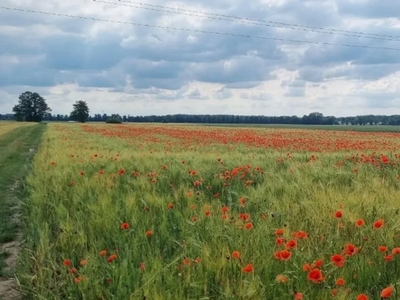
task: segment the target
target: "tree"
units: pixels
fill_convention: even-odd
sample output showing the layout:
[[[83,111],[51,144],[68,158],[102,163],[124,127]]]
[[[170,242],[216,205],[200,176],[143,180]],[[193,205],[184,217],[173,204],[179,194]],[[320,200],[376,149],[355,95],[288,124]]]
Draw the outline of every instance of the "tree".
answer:
[[[107,118],[106,123],[116,124],[120,124],[122,123],[122,119],[119,114],[112,114],[111,116]]]
[[[51,110],[48,106],[44,98],[37,93],[33,93],[28,90],[19,96],[19,103],[13,107],[14,117],[19,121],[36,122],[40,122],[44,117],[48,115]]]
[[[87,103],[84,101],[80,100],[75,102],[77,103],[73,104],[73,110],[71,113],[70,118],[74,120],[82,123],[86,122],[89,116],[89,109]]]

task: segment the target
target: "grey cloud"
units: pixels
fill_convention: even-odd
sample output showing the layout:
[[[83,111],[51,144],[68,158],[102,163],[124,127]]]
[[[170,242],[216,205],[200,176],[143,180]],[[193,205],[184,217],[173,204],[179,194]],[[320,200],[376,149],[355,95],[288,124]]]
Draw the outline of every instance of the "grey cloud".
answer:
[[[118,46],[118,39],[114,36],[109,36],[96,40],[89,40],[81,36],[67,35],[58,35],[45,38],[42,45],[43,50],[46,54],[46,65],[50,68],[62,70],[80,69],[84,70],[91,69],[101,70],[110,68],[120,62],[123,56],[128,54]]]
[[[150,95],[164,99],[176,99],[180,97],[191,99],[201,99],[205,97],[200,90],[183,91],[183,87],[195,81],[223,84],[224,88],[213,95],[220,99],[232,98],[232,89],[244,89],[258,86],[262,82],[274,79],[272,72],[279,69],[298,71],[299,77],[293,81],[282,82],[287,97],[304,97],[306,82],[319,83],[338,78],[353,80],[375,80],[400,70],[400,52],[358,48],[332,47],[324,45],[290,44],[292,51],[283,50],[285,42],[263,39],[240,38],[230,36],[105,23],[0,10],[0,55],[11,54],[22,58],[33,54],[41,56],[43,60],[16,65],[6,64],[0,71],[0,86],[12,85],[50,86],[62,83],[76,83],[82,87],[105,87],[111,91],[127,93],[134,95]],[[362,22],[355,24],[349,21],[349,15],[361,18],[398,16],[400,2],[396,0],[373,1],[327,0],[287,1],[266,3],[261,1],[198,1],[190,0],[183,3],[184,7],[219,13],[265,20],[370,32],[400,36],[400,30],[385,24],[373,27]],[[78,1],[72,0],[70,11],[61,11],[61,2],[38,2],[34,8],[57,12],[98,17],[104,19],[122,20],[132,11],[129,21],[148,24],[158,24],[181,28],[194,28],[208,31],[333,43],[399,47],[397,42],[370,40],[287,29],[189,17],[190,20],[196,20],[196,25],[188,24],[188,17],[152,11],[91,2],[85,5]],[[242,94],[249,99],[269,99],[268,94]],[[152,3],[171,6],[178,4],[158,0]],[[13,0],[4,0],[5,5],[14,6],[17,2]],[[15,27],[12,32],[6,25]],[[345,67],[347,62],[351,62],[350,67]],[[43,28],[38,28],[35,24],[41,24]],[[347,24],[358,27],[349,28]],[[44,27],[49,32],[42,32]]]
[[[185,96],[189,99],[205,99],[209,98],[207,96],[202,94],[199,90],[200,89],[196,89],[194,90],[193,90],[187,94]]]
[[[240,97],[243,99],[247,99],[261,101],[265,101],[272,100],[272,96],[268,93],[267,92],[253,93],[248,93],[244,92],[240,94]]]
[[[371,90],[361,90],[356,92],[351,96],[357,97],[363,99],[364,103],[366,107],[375,108],[387,108],[392,107],[394,106],[395,100],[400,100],[400,90],[396,91],[389,91],[379,90],[375,91]]]
[[[288,88],[290,89],[286,92],[284,94],[285,97],[304,97],[305,95],[305,88]]]
[[[253,82],[265,80],[269,78],[272,71],[277,67],[258,57],[244,56],[239,57],[234,57],[224,61],[220,61],[210,64],[195,64],[191,69],[192,77],[204,82],[225,83],[223,84],[242,82]]]
[[[297,24],[315,26],[319,26],[326,27],[341,24],[341,18],[336,13],[335,1],[285,1],[283,5],[277,8],[277,12],[280,16],[280,19],[284,19],[286,23]]]
[[[300,80],[296,79],[294,80],[285,80],[281,82],[281,86],[284,87],[288,86],[289,87],[297,88],[301,88],[305,87],[306,83],[304,80]]]
[[[340,78],[350,80],[377,80],[384,77],[396,72],[400,70],[400,64],[389,64],[367,65],[354,65],[352,64],[347,67],[343,65],[341,66],[335,65],[334,64],[327,66],[312,66],[308,65],[300,69],[299,74],[299,79],[310,82],[325,82],[329,80]]]
[[[214,92],[214,96],[218,99],[222,100],[224,99],[228,99],[232,97],[233,95],[232,91],[224,87],[223,87],[215,91]]]
[[[256,87],[262,83],[262,81],[243,81],[239,82],[227,83],[225,85],[226,88],[235,89],[243,89],[252,88]],[[272,76],[269,76],[270,79],[272,79]]]
[[[390,17],[395,18],[399,18],[400,6],[400,2],[397,0],[388,0],[382,1],[376,0],[362,1],[340,0],[336,2],[340,14],[348,14],[361,17],[374,18],[388,18]]]

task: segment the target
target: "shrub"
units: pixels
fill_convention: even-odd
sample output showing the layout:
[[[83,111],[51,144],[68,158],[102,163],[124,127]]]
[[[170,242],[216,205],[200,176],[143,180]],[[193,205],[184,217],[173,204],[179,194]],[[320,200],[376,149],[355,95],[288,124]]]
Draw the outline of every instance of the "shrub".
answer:
[[[106,123],[117,124],[121,124],[122,122],[122,118],[121,120],[120,116],[116,115],[114,115],[110,116],[108,119],[107,117]]]

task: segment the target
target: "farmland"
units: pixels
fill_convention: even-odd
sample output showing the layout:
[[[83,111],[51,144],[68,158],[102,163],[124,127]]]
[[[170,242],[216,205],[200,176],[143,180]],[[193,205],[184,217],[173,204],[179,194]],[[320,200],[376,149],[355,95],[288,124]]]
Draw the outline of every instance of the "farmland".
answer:
[[[399,133],[310,130],[290,128],[244,128],[156,125],[49,124],[26,182],[28,195],[24,203],[24,243],[18,275],[24,294],[31,299],[332,299],[360,299],[399,298],[396,285],[400,278],[400,212]]]

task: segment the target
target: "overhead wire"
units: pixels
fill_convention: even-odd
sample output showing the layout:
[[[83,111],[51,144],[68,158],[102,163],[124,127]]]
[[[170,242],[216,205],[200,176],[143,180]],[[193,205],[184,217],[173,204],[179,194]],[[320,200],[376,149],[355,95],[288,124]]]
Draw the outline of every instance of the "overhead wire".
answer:
[[[313,32],[325,34],[339,35],[364,38],[393,41],[400,41],[400,36],[397,36],[356,31],[328,28],[290,23],[271,21],[230,15],[220,14],[181,8],[177,8],[161,5],[149,4],[141,2],[126,0],[119,0],[115,2],[103,0],[90,0],[96,2],[105,3],[113,5],[130,7],[176,14],[200,17],[230,22],[234,22],[253,25],[280,28],[284,28],[294,30]]]
[[[309,44],[346,47],[357,48],[373,49],[378,50],[385,50],[400,51],[400,48],[390,47],[385,47],[362,45],[358,45],[342,43],[336,43],[322,42],[303,40],[283,38],[252,35],[232,33],[197,29],[181,28],[177,27],[157,25],[124,21],[113,20],[107,19],[102,19],[94,17],[82,16],[67,14],[35,10],[14,7],[0,6],[0,9],[30,13],[54,16],[59,17],[65,17],[86,20],[111,23],[154,28],[187,32],[228,36],[237,37],[279,41],[292,43]]]

